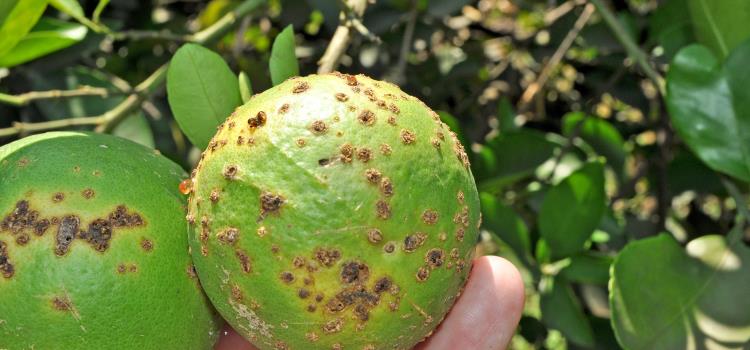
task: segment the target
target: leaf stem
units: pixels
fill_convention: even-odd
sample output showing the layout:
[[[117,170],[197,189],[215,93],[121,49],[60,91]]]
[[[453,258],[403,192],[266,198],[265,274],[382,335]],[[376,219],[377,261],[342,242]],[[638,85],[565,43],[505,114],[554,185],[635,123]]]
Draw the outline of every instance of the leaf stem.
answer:
[[[613,13],[601,0],[588,0],[593,4],[617,39],[623,46],[629,57],[636,62],[643,72],[656,86],[662,96],[666,96],[666,92],[664,79],[650,64],[647,56],[633,40]]]
[[[738,215],[735,226],[727,235],[727,241],[731,245],[742,240],[744,233],[744,225],[750,218],[750,211],[748,208],[748,202],[745,197],[733,181],[723,176],[721,180],[728,192],[735,202],[735,205],[737,209]]]
[[[87,86],[83,86],[77,89],[64,90],[32,91],[17,95],[12,95],[0,93],[0,103],[3,103],[16,106],[24,106],[36,100],[63,98],[69,98],[87,96],[94,96],[105,97],[125,94],[126,92],[99,87]]]
[[[344,0],[344,7],[339,16],[339,24],[331,40],[319,62],[318,74],[329,73],[335,71],[341,58],[347,50],[351,37],[352,26],[361,33],[364,30],[369,33],[359,20],[362,16],[368,4],[368,0]],[[357,24],[353,21],[356,20]]]

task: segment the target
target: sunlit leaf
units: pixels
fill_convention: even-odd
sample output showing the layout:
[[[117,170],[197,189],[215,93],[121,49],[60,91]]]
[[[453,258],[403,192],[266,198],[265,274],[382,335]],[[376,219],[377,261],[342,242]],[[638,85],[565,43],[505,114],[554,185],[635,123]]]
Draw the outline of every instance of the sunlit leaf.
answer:
[[[47,0],[23,0],[16,3],[4,18],[4,20],[0,25],[0,59],[15,46],[31,29],[37,22],[43,13],[47,5]],[[4,10],[8,10],[9,5],[2,5]]]
[[[295,51],[294,32],[291,24],[277,35],[272,46],[271,56],[269,65],[272,83],[276,85],[291,77],[299,76],[299,66]]]
[[[70,46],[82,40],[86,36],[87,28],[81,24],[65,22],[50,18],[42,18],[29,33],[25,36],[8,52],[0,58],[0,67],[11,67],[46,55]]]

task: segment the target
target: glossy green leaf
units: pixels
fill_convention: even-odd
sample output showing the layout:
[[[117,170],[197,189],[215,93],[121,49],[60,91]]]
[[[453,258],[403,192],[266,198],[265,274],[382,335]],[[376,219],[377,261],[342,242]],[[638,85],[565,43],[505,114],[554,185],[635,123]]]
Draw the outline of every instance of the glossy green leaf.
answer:
[[[226,63],[218,54],[197,44],[186,44],[179,49],[172,58],[167,75],[167,95],[169,104],[173,114],[181,129],[195,146],[201,149],[205,148],[216,131],[216,127],[226,119],[235,108],[242,104],[238,80]]]
[[[669,0],[662,2],[649,18],[649,31],[650,40],[660,45],[664,50],[664,55],[669,61],[677,53],[680,48],[694,42],[694,37],[688,8],[685,4],[684,0]]]
[[[506,133],[515,131],[519,129],[519,126],[515,123],[516,112],[507,96],[503,96],[498,103],[498,110],[497,117],[499,121],[499,129],[501,133]]]
[[[704,236],[690,242],[684,250],[670,235],[663,234],[659,236],[631,243],[619,254],[614,263],[610,285],[610,299],[613,326],[620,344],[627,349],[670,349],[743,348],[750,339],[750,300],[747,296],[750,291],[750,249],[741,243],[729,247],[724,237],[716,235]]]
[[[713,52],[723,58],[728,56],[731,51],[742,42],[750,37],[750,1],[744,0],[688,0],[687,4],[689,9],[695,34],[699,42],[711,48]]]
[[[591,326],[583,311],[579,302],[575,296],[569,283],[562,278],[555,278],[554,284],[549,290],[542,293],[540,300],[540,306],[542,314],[542,319],[547,327],[558,330],[570,341],[579,345],[587,347],[592,347],[595,341]]]
[[[549,190],[544,198],[538,218],[540,233],[549,246],[553,257],[564,257],[582,250],[586,241],[600,222],[605,209],[605,197],[603,165],[597,161],[585,165]]]
[[[531,251],[529,234],[528,229],[524,221],[515,213],[513,209],[507,206],[500,201],[492,194],[484,192],[480,194],[481,204],[485,226],[511,247],[517,256],[521,259],[528,260]]]
[[[746,64],[750,61],[750,40],[731,53],[723,67],[716,58],[707,48],[697,45],[686,47],[677,54],[671,66],[667,79],[667,104],[675,129],[694,153],[712,169],[726,173],[741,180],[750,181],[750,91],[747,84],[750,74]]]
[[[609,280],[609,271],[613,258],[607,255],[591,252],[583,252],[571,256],[569,265],[560,272],[567,280],[575,282],[602,285],[606,285]]]
[[[482,148],[489,148],[492,156],[480,159],[476,165],[482,171],[476,176],[480,179],[479,187],[490,192],[498,185],[503,185],[534,173],[534,170],[553,156],[556,144],[546,139],[543,133],[531,130],[522,129],[515,132],[499,135],[486,143]]]
[[[292,25],[289,25],[278,34],[273,43],[269,65],[272,83],[276,85],[291,77],[299,76],[299,66],[295,51],[295,44],[294,33]]]
[[[86,36],[87,28],[80,24],[72,23],[61,21],[51,18],[42,18],[28,34],[22,39],[8,52],[0,58],[0,67],[10,67],[24,63],[70,46],[82,40]]]
[[[0,26],[0,59],[8,52],[31,30],[43,13],[46,8],[48,0],[23,0],[15,3],[15,6],[9,12]]]
[[[132,115],[124,120],[113,129],[112,134],[120,137],[125,138],[153,149],[155,145],[153,132],[145,116],[140,112],[137,113]]]
[[[562,131],[564,135],[568,136],[575,133],[595,150],[599,154],[603,156],[607,159],[607,163],[613,168],[618,175],[623,175],[626,153],[624,146],[624,141],[618,130],[605,120],[593,117],[586,117],[583,113],[577,112],[572,112],[565,115],[562,122]]]
[[[240,72],[238,77],[240,93],[241,94],[242,102],[244,103],[248,102],[253,94],[252,83],[248,76],[244,72]]]
[[[80,18],[85,17],[84,12],[80,4],[77,0],[49,0],[50,5],[51,5],[60,11],[76,19]]]

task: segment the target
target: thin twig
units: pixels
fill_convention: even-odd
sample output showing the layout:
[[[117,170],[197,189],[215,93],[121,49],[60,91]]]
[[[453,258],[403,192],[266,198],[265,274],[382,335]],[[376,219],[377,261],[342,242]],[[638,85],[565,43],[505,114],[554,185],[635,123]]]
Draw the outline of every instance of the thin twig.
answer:
[[[594,11],[594,7],[588,3],[581,14],[563,40],[559,46],[545,65],[536,80],[528,86],[520,98],[517,108],[519,112],[526,110],[530,102],[546,83],[554,68],[558,65],[577,37],[581,29],[586,25]]]
[[[544,16],[544,22],[546,26],[549,26],[568,13],[572,10],[577,6],[585,3],[585,0],[569,0],[558,6],[546,12]]]
[[[148,77],[135,87],[134,91],[115,107],[101,115],[81,118],[72,118],[54,121],[35,123],[16,122],[10,127],[0,129],[0,137],[10,136],[57,129],[73,126],[88,125],[96,125],[95,132],[106,132],[110,131],[135,110],[155,91],[160,87],[165,80],[169,61],[160,67]],[[200,44],[207,44],[219,39],[236,24],[238,20],[266,1],[263,0],[246,0],[230,12],[226,14],[211,26],[193,36],[194,41]]]
[[[418,3],[416,0],[412,0],[411,9],[405,30],[399,55],[399,59],[391,76],[395,83],[398,84],[402,83],[405,78],[405,73],[408,61],[408,57],[412,44],[413,38],[418,12]]]
[[[595,7],[620,43],[621,43],[630,57],[636,62],[643,72],[656,86],[661,95],[665,97],[665,83],[663,78],[650,64],[647,56],[633,40],[609,8],[605,6],[601,0],[589,0]]]
[[[738,212],[738,218],[736,221],[735,228],[730,231],[727,236],[727,240],[731,246],[742,239],[745,231],[744,228],[745,223],[750,219],[750,211],[748,208],[748,202],[746,198],[731,179],[724,177],[722,177],[721,181],[734,201]]]
[[[138,40],[149,39],[170,41],[179,42],[189,42],[194,41],[193,36],[188,34],[183,35],[181,34],[176,34],[166,31],[131,30],[115,32],[107,34],[115,40]]]
[[[0,103],[3,103],[16,106],[24,106],[36,100],[63,98],[69,98],[87,96],[91,96],[106,97],[126,94],[128,91],[113,90],[105,88],[88,86],[83,86],[77,89],[66,90],[31,91],[17,95],[12,95],[0,93]]]
[[[351,17],[357,19],[361,18],[368,4],[367,0],[345,0],[344,7],[340,14],[340,22],[331,40],[319,62],[318,74],[328,73],[334,71],[337,67],[341,58],[347,50],[351,37],[351,31],[353,24]]]

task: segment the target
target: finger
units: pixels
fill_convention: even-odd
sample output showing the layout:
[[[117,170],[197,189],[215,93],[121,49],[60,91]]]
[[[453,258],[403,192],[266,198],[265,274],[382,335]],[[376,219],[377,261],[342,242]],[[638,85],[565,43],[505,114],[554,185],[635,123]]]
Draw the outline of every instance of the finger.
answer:
[[[256,348],[241,336],[235,331],[227,324],[224,329],[221,333],[219,340],[215,346],[214,350],[257,350]]]
[[[468,282],[462,294],[445,319],[431,337],[416,347],[421,350],[466,349],[504,349],[510,341],[520,319],[525,298],[523,282],[517,269],[509,262],[503,258],[492,256],[484,256],[476,259]]]

